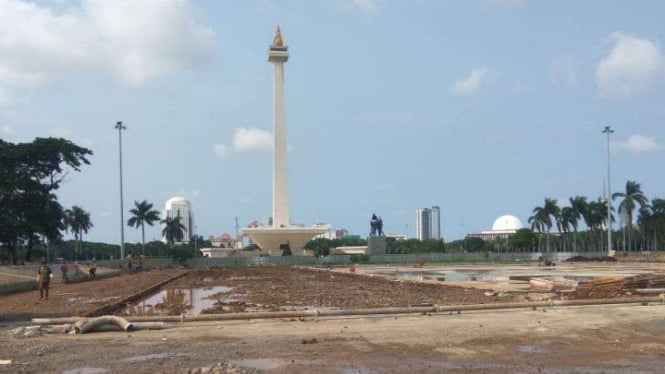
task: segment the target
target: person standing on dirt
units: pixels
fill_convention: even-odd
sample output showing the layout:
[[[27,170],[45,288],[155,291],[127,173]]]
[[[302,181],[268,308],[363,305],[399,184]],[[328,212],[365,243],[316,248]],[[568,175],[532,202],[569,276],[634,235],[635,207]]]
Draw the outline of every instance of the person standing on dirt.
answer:
[[[40,299],[44,298],[48,299],[48,295],[51,275],[52,273],[45,260],[43,260],[40,267],[38,271],[38,283],[40,295]]]
[[[61,275],[62,273],[61,282],[62,284],[66,284],[67,282],[67,278],[68,266],[66,262],[66,261],[63,260],[63,262],[60,267]]]
[[[91,280],[96,278],[96,259],[94,258],[93,257],[92,262],[89,267],[89,275]]]
[[[128,253],[126,257],[126,262],[127,268],[130,273],[132,272],[132,254],[130,253]]]

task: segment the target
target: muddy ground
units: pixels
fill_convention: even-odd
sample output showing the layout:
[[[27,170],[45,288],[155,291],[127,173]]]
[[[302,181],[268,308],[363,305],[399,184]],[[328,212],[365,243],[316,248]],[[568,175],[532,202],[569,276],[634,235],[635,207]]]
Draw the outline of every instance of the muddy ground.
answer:
[[[0,372],[71,373],[97,373],[108,372],[157,373],[213,372],[224,373],[340,373],[543,372],[548,373],[591,372],[615,373],[634,372],[659,373],[665,365],[665,304],[492,311],[474,313],[333,318],[312,318],[194,323],[189,322],[171,330],[93,333],[87,335],[27,334],[15,320],[36,317],[84,315],[127,298],[180,274],[180,269],[147,272],[69,285],[53,284],[49,301],[39,301],[37,291],[0,296]],[[522,300],[523,294],[498,294],[479,289],[406,281],[341,272],[272,266],[207,270],[192,272],[162,287],[171,290],[201,289],[224,286],[233,288],[213,295],[213,312],[323,308],[365,308],[430,304],[442,305],[498,302]],[[187,313],[185,298],[175,297],[181,306],[163,308],[150,314]],[[120,315],[127,313],[128,307],[120,306],[114,312]]]

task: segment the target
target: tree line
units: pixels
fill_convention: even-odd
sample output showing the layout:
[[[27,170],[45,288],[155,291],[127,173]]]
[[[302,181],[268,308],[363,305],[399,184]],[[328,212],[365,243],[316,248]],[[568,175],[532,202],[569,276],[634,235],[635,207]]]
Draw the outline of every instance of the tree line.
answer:
[[[644,195],[640,183],[630,180],[626,182],[624,190],[612,194],[611,199],[619,204],[616,209],[613,205],[608,215],[608,200],[600,197],[595,200],[590,200],[583,196],[575,196],[568,199],[569,206],[560,207],[556,199],[545,198],[543,206],[535,206],[529,219],[531,229],[536,235],[538,242],[536,247],[538,251],[602,251],[608,248],[607,241],[608,219],[613,223],[617,221],[615,212],[619,217],[619,229],[612,231],[612,249],[625,251],[648,250],[665,250],[665,199],[655,197],[650,200]],[[582,224],[587,228],[583,231],[579,230]],[[639,215],[635,221],[635,212]],[[556,228],[556,232],[552,232],[552,227]]]
[[[78,205],[65,209],[58,201],[56,193],[70,172],[79,172],[83,166],[90,164],[89,158],[94,153],[89,149],[79,146],[68,140],[60,138],[36,138],[32,142],[15,144],[0,139],[0,262],[9,262],[16,264],[20,261],[33,261],[34,256],[45,257],[50,247],[54,256],[72,259],[84,259],[92,254],[103,258],[111,255],[118,246],[88,243],[83,241],[83,237],[93,226],[89,213]],[[170,217],[160,220],[158,211],[152,209],[153,205],[144,200],[141,202],[135,201],[135,206],[129,211],[131,216],[127,223],[131,227],[140,228],[142,235],[141,248],[133,253],[145,255],[182,252],[182,248],[174,251],[173,244],[183,239],[185,227],[180,222],[180,217]],[[166,251],[158,244],[145,245],[145,224],[152,225],[158,221],[164,225],[162,232],[170,251]],[[71,233],[74,237],[73,243],[63,240],[63,233]]]

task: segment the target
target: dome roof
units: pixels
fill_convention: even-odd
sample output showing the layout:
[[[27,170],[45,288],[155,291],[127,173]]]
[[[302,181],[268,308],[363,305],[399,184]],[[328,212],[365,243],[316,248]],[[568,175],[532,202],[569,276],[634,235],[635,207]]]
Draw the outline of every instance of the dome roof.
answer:
[[[510,215],[504,215],[496,219],[492,227],[492,231],[517,231],[523,227],[521,221],[516,216]]]
[[[181,206],[185,205],[189,208],[190,204],[188,200],[187,201],[184,197],[178,196],[174,197],[173,197],[166,201],[165,205],[165,209],[168,210],[172,209],[174,205],[178,205]]]

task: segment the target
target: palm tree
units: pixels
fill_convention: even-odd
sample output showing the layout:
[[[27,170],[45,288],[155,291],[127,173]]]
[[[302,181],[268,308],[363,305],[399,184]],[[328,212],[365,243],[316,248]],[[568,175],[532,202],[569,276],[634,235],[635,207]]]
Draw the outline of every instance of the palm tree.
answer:
[[[536,206],[533,210],[534,215],[531,217],[535,220],[541,222],[544,228],[546,228],[547,251],[550,252],[549,237],[549,233],[553,224],[552,217],[556,218],[559,214],[559,208],[555,199],[545,198],[544,205],[541,207]],[[559,225],[557,221],[557,227],[561,230]]]
[[[541,249],[541,241],[542,233],[545,231],[546,223],[543,218],[543,216],[536,214],[532,215],[534,216],[529,217],[528,221],[531,225],[531,229],[538,232],[538,251],[542,250]]]
[[[75,205],[70,209],[65,210],[63,217],[63,223],[68,231],[73,233],[75,237],[75,253],[81,254],[83,233],[87,233],[93,225],[90,219],[90,213],[83,210],[81,207]]]
[[[658,231],[665,232],[665,199],[654,198],[649,206],[644,206],[639,209],[639,215],[637,220],[642,232],[642,240],[644,241],[647,235],[648,233],[653,235],[651,250],[657,250],[658,246]],[[646,239],[647,245],[650,240]]]
[[[159,221],[159,212],[152,209],[153,205],[145,200],[141,202],[135,201],[135,207],[130,210],[130,212],[133,216],[128,220],[127,224],[131,227],[141,228],[142,232],[142,254],[145,255],[145,224],[152,226],[154,222]]]
[[[648,201],[641,190],[640,184],[635,181],[626,181],[625,192],[619,192],[612,194],[612,200],[613,200],[619,197],[623,198],[619,205],[618,209],[619,213],[623,214],[627,217],[628,225],[628,240],[630,244],[629,249],[632,249],[631,233],[632,229],[633,213],[636,207],[636,202],[641,207],[648,205]]]
[[[593,231],[599,231],[599,247],[597,248],[602,248],[602,232],[604,228],[609,228],[607,215],[608,209],[608,201],[600,197],[595,201],[589,202],[588,207],[588,214],[591,226],[589,227]],[[614,215],[610,212],[610,218],[612,222],[615,222]],[[612,211],[614,210],[612,207]]]
[[[168,217],[160,221],[164,226],[161,234],[165,237],[170,248],[172,248],[175,241],[181,241],[184,236],[185,226],[180,223],[181,216],[177,216],[172,218]]]
[[[581,196],[577,196],[569,198],[570,207],[572,211],[571,213],[574,220],[571,224],[574,230],[574,251],[577,251],[577,233],[579,225],[579,220],[583,219],[588,227],[587,218],[588,204],[586,198]]]
[[[577,220],[575,216],[575,213],[572,207],[563,207],[560,211],[560,215],[559,219],[561,223],[561,226],[566,234],[570,232],[570,227],[573,227],[574,231],[574,236],[577,231]],[[576,252],[576,245],[574,242],[573,247]],[[576,236],[573,237],[575,243]],[[565,244],[565,239],[564,242]]]

